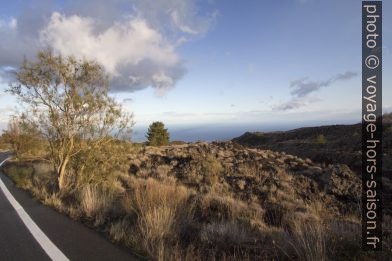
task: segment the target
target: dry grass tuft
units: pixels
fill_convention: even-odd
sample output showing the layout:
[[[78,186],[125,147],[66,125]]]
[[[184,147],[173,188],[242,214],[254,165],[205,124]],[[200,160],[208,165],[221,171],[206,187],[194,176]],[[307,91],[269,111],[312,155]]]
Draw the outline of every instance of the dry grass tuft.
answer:
[[[295,256],[300,260],[305,260],[309,261],[318,260],[322,261],[328,259],[327,252],[327,234],[325,228],[322,223],[316,222],[312,222],[304,223],[298,219],[297,222],[292,222],[292,231],[286,233],[287,241],[291,247],[289,247],[287,252],[294,252]]]
[[[141,243],[150,256],[156,257],[160,260],[163,260],[170,250],[169,244],[175,241],[176,237],[176,225],[181,223],[180,219],[184,217],[184,208],[189,195],[189,191],[185,187],[177,185],[173,180],[167,180],[163,183],[150,179],[145,180],[133,178],[129,181],[131,188],[123,202],[124,207],[128,212],[132,211],[137,215],[136,228],[136,234],[133,238],[135,244]]]
[[[79,194],[80,202],[80,206],[83,212],[89,218],[95,217],[97,218],[106,216],[112,205],[114,200],[125,191],[120,182],[115,179],[113,179],[106,182],[99,184],[88,184],[82,187]],[[100,223],[102,222],[98,222],[97,225]]]
[[[126,242],[128,237],[128,235],[130,232],[130,226],[129,221],[127,218],[123,218],[115,222],[110,225],[109,234],[113,241],[118,242]]]

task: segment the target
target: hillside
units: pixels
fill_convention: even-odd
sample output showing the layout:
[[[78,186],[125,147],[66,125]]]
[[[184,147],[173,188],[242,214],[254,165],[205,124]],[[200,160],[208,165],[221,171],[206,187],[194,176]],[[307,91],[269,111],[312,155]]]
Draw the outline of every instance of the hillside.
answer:
[[[267,149],[284,152],[302,157],[308,157],[315,161],[322,163],[339,163],[346,164],[355,170],[361,169],[361,124],[353,125],[337,125],[314,127],[301,128],[288,131],[278,132],[247,132],[239,137],[232,139],[233,142],[249,147],[263,149]],[[383,132],[383,171],[388,174],[392,173],[392,125],[389,113],[385,118]]]
[[[266,149],[283,152],[301,157],[306,157],[325,166],[328,164],[344,164],[354,171],[357,176],[361,178],[361,124],[353,125],[337,125],[314,127],[301,128],[282,132],[269,132],[265,133],[259,132],[248,132],[239,137],[233,139],[233,142],[251,148]],[[383,121],[383,193],[386,197],[392,194],[392,181],[391,177],[392,171],[392,113],[384,115]],[[392,205],[384,203],[384,212],[392,214]],[[384,202],[389,202],[390,198],[386,198]],[[320,140],[320,136],[325,137]]]

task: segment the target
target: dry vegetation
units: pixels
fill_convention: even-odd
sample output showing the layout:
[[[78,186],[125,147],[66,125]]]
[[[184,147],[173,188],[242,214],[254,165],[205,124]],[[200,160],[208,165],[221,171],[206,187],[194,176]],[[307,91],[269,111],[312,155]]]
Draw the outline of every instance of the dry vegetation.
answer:
[[[28,190],[43,202],[96,229],[105,232],[111,240],[125,245],[141,257],[157,260],[328,260],[372,260],[376,257],[369,253],[361,252],[359,208],[360,182],[356,175],[345,165],[322,166],[309,160],[286,154],[264,150],[247,149],[232,143],[197,144],[151,147],[129,148],[128,157],[114,163],[109,174],[90,182],[85,182],[64,193],[56,190],[56,179],[49,165],[41,161],[9,162],[3,169],[20,187]],[[391,235],[385,232],[385,245],[382,257],[386,260],[391,258]],[[391,217],[386,215],[384,222],[390,225]]]

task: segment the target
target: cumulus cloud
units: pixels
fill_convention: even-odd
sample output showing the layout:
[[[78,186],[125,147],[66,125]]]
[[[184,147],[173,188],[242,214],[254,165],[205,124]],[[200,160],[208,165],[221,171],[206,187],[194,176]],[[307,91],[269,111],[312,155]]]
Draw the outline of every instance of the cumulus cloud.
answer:
[[[349,71],[337,74],[330,78],[326,80],[322,81],[311,81],[306,77],[295,80],[290,83],[291,93],[292,98],[288,101],[277,105],[272,108],[278,110],[284,110],[282,111],[296,109],[306,106],[320,100],[313,97],[307,97],[311,94],[318,91],[323,87],[327,87],[338,81],[342,81],[351,79],[358,74],[354,72]]]
[[[171,44],[165,41],[164,37],[160,33],[149,26],[145,20],[138,18],[130,17],[128,20],[121,23],[115,23],[110,27],[96,34],[94,20],[90,18],[86,18],[75,15],[68,17],[59,13],[54,12],[47,26],[40,32],[40,40],[58,52],[65,55],[73,55],[77,57],[84,57],[96,60],[103,65],[106,70],[112,77],[112,83],[115,83],[114,90],[119,91],[127,91],[130,86],[134,89],[147,86],[151,86],[160,91],[166,90],[174,86],[176,81],[182,76],[185,70],[182,66],[182,61]]]
[[[177,48],[196,35],[201,35],[207,32],[216,17],[215,11],[203,16],[199,14],[195,0],[170,0],[166,1],[140,0],[127,1],[123,0],[104,1],[100,0],[72,1],[66,1],[60,12],[49,4],[41,9],[26,7],[29,12],[24,11],[20,17],[0,21],[0,66],[17,66],[22,60],[23,56],[32,59],[38,50],[49,48],[57,53],[95,60],[102,64],[110,76],[112,91],[132,92],[149,86],[154,88],[160,94],[175,86],[178,80],[182,78],[186,71],[185,63],[178,53]]]

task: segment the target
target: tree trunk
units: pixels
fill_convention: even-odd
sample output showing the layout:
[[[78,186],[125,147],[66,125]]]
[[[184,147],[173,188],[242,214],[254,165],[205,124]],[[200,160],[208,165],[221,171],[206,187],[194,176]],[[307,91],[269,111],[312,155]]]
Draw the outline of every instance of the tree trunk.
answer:
[[[67,156],[62,162],[58,170],[58,182],[59,190],[61,191],[65,188],[66,184],[66,167],[69,161],[69,157]]]

